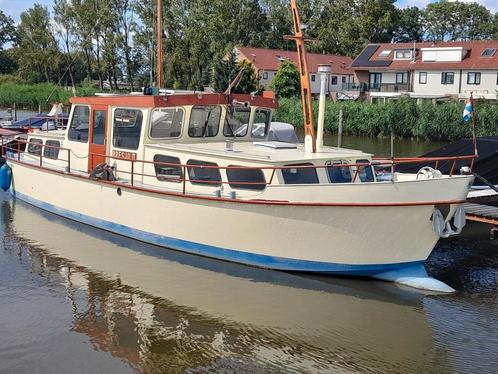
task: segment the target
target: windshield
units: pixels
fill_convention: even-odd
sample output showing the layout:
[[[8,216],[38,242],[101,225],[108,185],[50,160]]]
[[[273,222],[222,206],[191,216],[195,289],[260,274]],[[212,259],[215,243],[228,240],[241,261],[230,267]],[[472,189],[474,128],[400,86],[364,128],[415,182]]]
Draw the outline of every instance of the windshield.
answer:
[[[226,113],[224,132],[224,136],[231,137],[242,137],[247,134],[251,110],[247,107],[228,107],[227,114]]]

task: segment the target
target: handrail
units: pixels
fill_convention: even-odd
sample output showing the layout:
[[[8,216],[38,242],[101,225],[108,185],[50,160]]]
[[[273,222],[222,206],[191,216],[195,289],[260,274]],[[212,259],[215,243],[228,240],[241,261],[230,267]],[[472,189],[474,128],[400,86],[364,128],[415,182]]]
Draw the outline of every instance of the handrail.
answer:
[[[349,164],[342,163],[319,165],[295,165],[273,166],[227,166],[197,165],[143,160],[129,159],[105,154],[90,152],[89,156],[92,161],[94,157],[100,157],[106,160],[113,160],[130,162],[130,171],[124,170],[119,170],[119,172],[130,176],[130,185],[134,185],[136,176],[155,178],[161,178],[161,175],[154,175],[136,172],[136,163],[169,167],[181,169],[181,175],[177,177],[165,175],[163,178],[171,182],[182,183],[182,188],[183,194],[186,194],[186,181],[195,184],[201,184],[217,186],[222,185],[236,185],[259,186],[263,185],[267,186],[273,184],[276,172],[277,171],[296,169],[316,169],[343,168],[347,167],[351,168],[355,168],[352,183],[356,182],[358,176],[360,172],[361,167],[370,166],[374,167],[393,166],[404,164],[413,164],[425,162],[434,162],[438,163],[442,161],[453,162],[449,176],[453,176],[457,161],[468,160],[472,161],[472,167],[477,155],[441,157],[411,157],[390,159],[382,158],[373,158],[371,162],[361,162]],[[17,152],[17,160],[21,161],[21,153],[26,152],[32,155],[40,157],[39,166],[43,168],[43,157],[47,158],[67,162],[66,173],[71,174],[71,149],[57,146],[43,144],[18,138],[14,138],[18,135],[0,136],[1,140],[10,138],[18,143],[16,148],[6,144],[2,141],[0,145],[1,155],[4,155],[6,150],[10,151]],[[192,169],[242,170],[272,170],[269,182],[264,175],[264,181],[255,182],[237,181],[225,181],[221,178],[215,181],[211,180],[195,179],[187,178],[187,173]],[[59,158],[56,159],[45,156],[44,148],[56,149],[67,152],[67,159]],[[32,143],[40,148],[40,153],[29,153],[29,147]],[[26,144],[25,150],[21,150],[20,144]],[[303,159],[303,163],[308,162]]]

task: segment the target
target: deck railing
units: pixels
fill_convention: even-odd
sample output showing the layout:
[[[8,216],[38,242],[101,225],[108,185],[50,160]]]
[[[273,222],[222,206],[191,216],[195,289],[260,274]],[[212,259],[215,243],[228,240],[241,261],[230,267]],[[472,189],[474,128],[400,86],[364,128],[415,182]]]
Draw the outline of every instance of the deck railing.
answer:
[[[108,165],[114,161],[127,161],[130,166],[129,170],[113,170],[114,172],[130,176],[125,183],[119,181],[114,183],[136,186],[136,176],[144,178],[148,177],[161,180],[161,174],[149,174],[136,172],[136,164],[148,165],[181,169],[181,176],[170,175],[164,175],[162,180],[182,184],[182,194],[187,195],[187,183],[218,186],[225,185],[234,185],[251,187],[255,185],[264,186],[272,185],[277,171],[290,170],[315,169],[313,170],[336,168],[351,168],[354,173],[351,179],[351,183],[356,183],[362,168],[372,167],[372,172],[383,171],[395,173],[401,165],[410,165],[425,164],[422,166],[429,166],[433,165],[436,170],[441,163],[451,165],[449,176],[454,176],[458,163],[469,162],[472,171],[477,155],[445,157],[413,157],[389,159],[383,158],[374,158],[372,162],[344,164],[269,166],[220,166],[184,164],[121,158],[97,153],[90,153],[88,158],[98,157],[105,160]],[[2,156],[20,162],[26,162],[21,158],[21,154],[26,153],[34,158],[38,157],[39,161],[37,166],[49,169],[43,165],[44,158],[53,161],[65,161],[64,173],[77,175],[71,169],[71,149],[32,142],[20,138],[15,139],[11,136],[2,137],[0,147]],[[229,181],[220,176],[220,180],[194,179],[189,178],[189,169],[204,169],[231,170],[246,170],[271,171],[269,181],[264,175],[264,181]],[[59,149],[59,154],[57,159],[45,156],[44,148]],[[29,153],[29,145],[39,146],[39,153]],[[13,141],[7,144],[3,142],[4,138],[9,138]],[[68,156],[64,159],[59,156],[61,151]],[[114,181],[105,181],[111,183]]]

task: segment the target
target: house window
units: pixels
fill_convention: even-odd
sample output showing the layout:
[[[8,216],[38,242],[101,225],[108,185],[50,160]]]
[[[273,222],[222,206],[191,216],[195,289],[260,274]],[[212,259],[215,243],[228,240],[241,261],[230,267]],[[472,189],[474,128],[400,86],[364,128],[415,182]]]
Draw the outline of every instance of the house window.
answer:
[[[330,166],[327,167],[327,172],[331,183],[348,183],[352,182],[352,176],[350,167],[346,166],[339,166],[343,164],[349,164],[345,161],[335,161],[331,162],[329,161],[325,164]]]
[[[226,170],[227,174],[228,181],[231,188],[241,189],[263,191],[266,187],[266,180],[264,175],[261,169],[244,168],[230,169],[232,167],[237,167],[235,166],[229,166],[229,169]]]
[[[281,170],[282,174],[285,184],[318,184],[318,178],[316,170],[317,169],[308,167],[303,168],[303,166],[314,166],[310,163],[304,163],[306,164],[284,165],[287,166],[294,166],[297,168],[287,168]]]
[[[88,107],[84,106],[75,106],[73,111],[73,115],[71,121],[68,132],[68,139],[74,141],[85,143],[88,141],[89,126],[90,120],[90,111]]]
[[[153,157],[156,178],[160,181],[181,182],[183,178],[182,168],[180,165],[180,159],[176,157],[169,156],[163,155],[158,154]]]
[[[392,50],[384,50],[380,52],[378,56],[382,58],[388,57],[390,55],[391,51]]]
[[[150,137],[155,139],[168,138],[175,138],[180,137],[183,123],[184,112],[183,109],[177,108],[171,109],[154,109],[151,114],[150,127]]]
[[[229,107],[225,119],[224,131],[224,136],[229,137],[242,137],[246,135],[248,130],[251,111],[250,108],[242,107]]]
[[[194,106],[191,112],[188,133],[189,137],[215,137],[218,133],[221,114],[221,106]]]
[[[481,54],[481,56],[486,57],[490,57],[494,56],[496,52],[496,48],[485,48]]]
[[[220,186],[221,184],[221,176],[220,172],[216,163],[202,161],[196,160],[189,160],[187,163],[188,167],[187,168],[189,176],[190,182],[195,185]]]
[[[268,78],[268,72],[264,72],[262,78],[265,80],[269,79]]]
[[[336,76],[331,76],[331,85],[337,85],[338,81],[338,77]]]
[[[311,76],[311,81],[314,82],[315,82],[316,78],[316,77],[313,73]]]
[[[472,85],[480,85],[481,81],[481,73],[479,72],[468,72],[467,75],[467,84]]]
[[[47,158],[57,160],[58,158],[59,153],[60,143],[59,141],[51,140],[47,140],[45,144],[43,155]]]
[[[427,84],[427,72],[420,72],[419,75],[419,84]]]
[[[346,83],[346,78],[344,75],[342,78],[342,83]]]
[[[135,150],[139,147],[141,131],[143,119],[143,114],[141,110],[119,108],[114,111],[113,134],[113,143],[114,147],[125,149]]]
[[[271,113],[269,110],[261,109],[257,109],[255,113],[251,133],[252,138],[265,138],[267,135],[270,127],[270,123]]]
[[[446,85],[450,85],[454,83],[454,73],[452,72],[442,72],[441,75],[441,84]]]
[[[43,142],[42,139],[35,138],[31,138],[29,141],[28,149],[28,153],[38,156],[42,155],[41,154],[42,146]]]
[[[399,84],[407,84],[408,80],[408,73],[406,72],[397,72],[396,75],[396,83]]]
[[[412,58],[412,50],[408,49],[403,49],[405,50],[396,50],[395,53],[395,59],[398,60],[408,60]]]

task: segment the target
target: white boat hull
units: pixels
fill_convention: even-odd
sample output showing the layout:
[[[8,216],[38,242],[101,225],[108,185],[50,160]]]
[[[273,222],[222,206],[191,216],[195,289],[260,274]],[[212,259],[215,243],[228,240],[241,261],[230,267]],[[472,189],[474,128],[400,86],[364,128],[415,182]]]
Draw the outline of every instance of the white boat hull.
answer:
[[[420,269],[439,239],[434,231],[430,220],[434,205],[394,206],[324,206],[245,204],[232,201],[197,199],[185,196],[166,195],[123,187],[117,192],[117,186],[41,169],[21,163],[9,162],[14,176],[11,190],[16,197],[38,207],[62,216],[119,234],[157,245],[200,255],[262,267],[283,270],[366,276],[376,276],[403,269]],[[461,187],[459,195],[450,197],[465,199],[466,189]],[[462,179],[462,187],[468,181]]]

